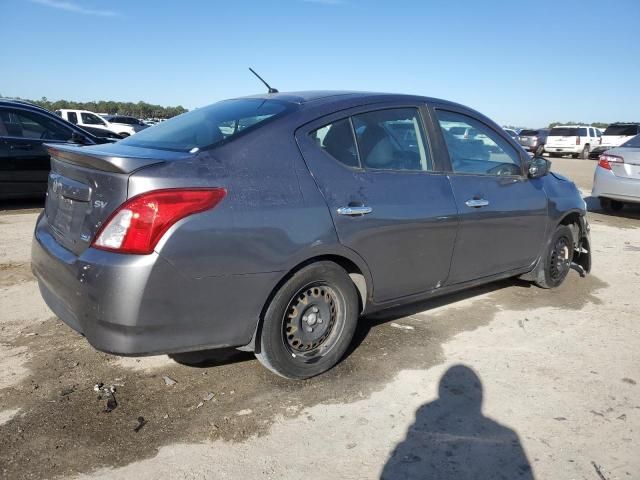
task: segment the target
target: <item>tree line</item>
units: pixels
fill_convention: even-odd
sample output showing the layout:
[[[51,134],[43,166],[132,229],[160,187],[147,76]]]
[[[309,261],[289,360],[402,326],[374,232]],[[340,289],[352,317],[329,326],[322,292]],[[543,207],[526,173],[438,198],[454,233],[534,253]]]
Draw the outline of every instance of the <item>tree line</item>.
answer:
[[[131,116],[138,118],[169,118],[189,111],[180,105],[176,106],[164,106],[151,104],[141,101],[136,103],[130,102],[108,101],[102,100],[98,101],[82,102],[63,100],[50,101],[45,96],[38,100],[26,100],[32,103],[51,111],[62,109],[74,109],[91,111],[96,113],[117,114]]]

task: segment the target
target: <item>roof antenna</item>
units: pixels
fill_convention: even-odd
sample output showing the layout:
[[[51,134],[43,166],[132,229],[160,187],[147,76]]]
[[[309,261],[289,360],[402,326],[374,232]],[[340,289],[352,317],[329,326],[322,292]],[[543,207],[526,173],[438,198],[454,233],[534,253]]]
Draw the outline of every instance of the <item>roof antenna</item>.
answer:
[[[278,89],[273,88],[257,73],[250,67],[249,66],[249,70],[268,88],[268,93],[270,94],[279,93]]]

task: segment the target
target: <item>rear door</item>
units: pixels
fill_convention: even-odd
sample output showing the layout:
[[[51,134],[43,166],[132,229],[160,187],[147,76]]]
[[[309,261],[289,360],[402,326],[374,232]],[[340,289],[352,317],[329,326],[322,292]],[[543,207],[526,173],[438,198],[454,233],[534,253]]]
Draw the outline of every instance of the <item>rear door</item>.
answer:
[[[374,282],[374,301],[382,302],[434,289],[446,283],[458,224],[456,207],[447,176],[433,156],[425,132],[422,111],[418,106],[408,104],[360,108],[325,117],[299,129],[296,137],[305,161],[328,205],[340,242],[360,255],[369,266]]]
[[[540,179],[532,180],[525,175],[525,153],[515,147],[499,129],[480,118],[475,117],[473,113],[447,106],[435,109],[434,114],[439,124],[443,149],[438,151],[450,165],[450,179],[460,217],[460,223],[448,283],[454,284],[512,271],[531,265],[537,258],[545,237],[547,225],[547,198]],[[460,127],[470,128],[482,137],[482,141],[471,138],[459,138],[449,132]]]

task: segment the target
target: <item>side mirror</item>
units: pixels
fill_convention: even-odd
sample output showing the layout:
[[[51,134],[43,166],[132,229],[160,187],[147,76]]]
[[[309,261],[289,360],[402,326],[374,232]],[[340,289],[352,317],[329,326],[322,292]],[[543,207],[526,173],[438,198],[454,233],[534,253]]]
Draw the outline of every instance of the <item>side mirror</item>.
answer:
[[[551,162],[543,157],[539,156],[535,156],[529,161],[528,166],[528,178],[539,178],[544,176],[548,174],[550,170],[551,166]]]
[[[78,144],[83,145],[87,143],[87,140],[85,136],[76,132],[73,132],[71,138],[71,142],[74,143]]]

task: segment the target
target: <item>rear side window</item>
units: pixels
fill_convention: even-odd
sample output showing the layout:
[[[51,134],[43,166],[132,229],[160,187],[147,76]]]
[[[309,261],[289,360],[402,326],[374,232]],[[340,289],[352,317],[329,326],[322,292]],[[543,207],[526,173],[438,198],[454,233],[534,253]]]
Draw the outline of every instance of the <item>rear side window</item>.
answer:
[[[505,138],[483,123],[471,117],[458,113],[438,110],[436,114],[448,149],[453,171],[459,173],[481,175],[521,175],[522,171],[520,157],[518,153]]]
[[[68,141],[72,135],[72,131],[66,127],[47,117],[33,112],[20,110],[7,110],[5,111],[0,111],[0,136],[6,136],[31,139],[50,140]]]
[[[122,140],[119,143],[142,147],[180,151],[189,151],[194,148],[211,147],[251,129],[258,128],[263,124],[294,109],[294,105],[276,100],[268,100],[257,98],[247,98],[219,102],[212,105],[194,110],[158,124],[153,128],[142,130],[135,135]]]
[[[634,125],[610,125],[604,130],[604,135],[617,136],[630,136],[638,134],[638,126]]]
[[[401,108],[375,111],[353,116],[352,120],[355,131],[361,163],[364,168],[375,169],[415,171],[433,171],[433,165],[422,127],[418,110],[414,108]]]
[[[74,112],[67,112],[67,120],[72,123],[75,124],[79,123],[78,122],[77,114]]]
[[[359,162],[353,133],[349,119],[343,119],[315,130],[311,132],[311,136],[319,147],[338,161],[349,167],[359,167]]]
[[[577,136],[578,134],[578,129],[574,127],[555,127],[557,128],[552,128],[550,131],[549,136]]]

